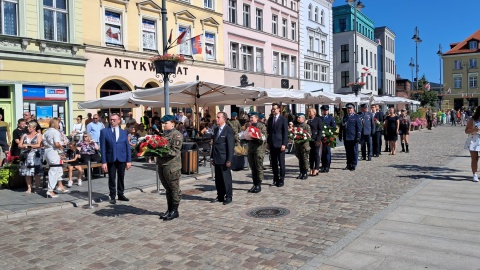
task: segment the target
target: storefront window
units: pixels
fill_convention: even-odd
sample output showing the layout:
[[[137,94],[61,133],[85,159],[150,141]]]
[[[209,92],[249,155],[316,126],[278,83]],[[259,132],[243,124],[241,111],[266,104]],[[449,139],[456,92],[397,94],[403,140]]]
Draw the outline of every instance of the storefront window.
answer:
[[[105,97],[122,93],[129,91],[128,87],[121,82],[113,81],[113,80],[105,83],[102,87],[100,91],[100,97]],[[113,114],[119,114],[122,119],[122,124],[125,124],[130,118],[129,114],[133,110],[130,108],[109,108],[105,109],[101,109],[100,112],[102,120],[104,124],[108,123],[108,117]]]
[[[23,96],[23,111],[32,113],[30,114],[35,117],[42,128],[48,128],[49,123],[52,118],[57,117],[61,118],[62,122],[66,124],[66,116],[67,88],[63,87],[40,86],[30,85],[24,85],[22,90]]]

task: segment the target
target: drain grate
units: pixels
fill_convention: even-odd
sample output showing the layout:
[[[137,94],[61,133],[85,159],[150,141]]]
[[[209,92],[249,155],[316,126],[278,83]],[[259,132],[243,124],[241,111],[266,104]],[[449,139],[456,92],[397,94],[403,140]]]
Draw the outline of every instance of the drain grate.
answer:
[[[247,216],[255,218],[278,218],[286,216],[290,214],[290,210],[280,207],[260,207],[247,211],[246,214]]]

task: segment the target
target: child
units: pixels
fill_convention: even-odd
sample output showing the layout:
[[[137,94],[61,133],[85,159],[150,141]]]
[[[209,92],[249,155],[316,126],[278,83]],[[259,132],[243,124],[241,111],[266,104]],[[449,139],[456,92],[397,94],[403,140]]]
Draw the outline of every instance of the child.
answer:
[[[128,141],[131,147],[132,155],[134,157],[136,157],[136,152],[137,154],[136,147],[139,137],[139,135],[136,131],[136,130],[135,126],[131,126],[129,130],[128,139]]]
[[[69,164],[68,169],[69,180],[68,181],[67,187],[71,187],[73,183],[72,177],[73,175],[73,169],[76,169],[78,172],[77,178],[77,182],[78,186],[82,186],[82,172],[83,170],[80,164],[79,165],[80,154],[79,150],[76,148],[76,144],[74,140],[69,144],[69,148],[66,153],[66,160],[64,160],[64,162]]]

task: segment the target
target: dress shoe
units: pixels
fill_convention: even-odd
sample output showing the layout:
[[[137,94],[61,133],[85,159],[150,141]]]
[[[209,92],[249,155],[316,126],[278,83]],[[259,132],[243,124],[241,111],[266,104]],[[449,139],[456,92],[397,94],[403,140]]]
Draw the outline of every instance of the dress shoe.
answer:
[[[370,156],[367,160],[367,161],[371,161],[372,160]]]
[[[327,166],[324,170],[324,173],[328,173],[329,172],[329,168]]]
[[[255,184],[254,186],[250,187],[252,188],[247,191],[250,193],[252,193],[256,188]]]
[[[366,158],[364,157],[362,157],[361,160],[366,160]]]
[[[277,186],[278,181],[273,181],[271,185],[272,186]]]
[[[302,179],[303,175],[303,173],[301,173],[295,178],[298,179]]]
[[[348,165],[342,170],[350,170],[350,166]]]
[[[308,174],[304,173],[300,179],[303,180],[309,179],[308,178]]]
[[[223,203],[223,205],[227,205],[231,203],[232,203],[232,199],[226,199]]]
[[[110,204],[116,204],[116,200],[114,199],[112,199],[108,202],[110,202]]]
[[[284,182],[282,181],[278,181],[280,182],[277,182],[276,186],[279,187],[283,187],[284,186]]]
[[[118,195],[118,200],[123,201],[129,201],[129,199],[122,194],[120,195]]]
[[[350,167],[350,171],[355,171],[355,167]]]
[[[323,166],[320,170],[320,173],[324,173],[326,170],[325,166],[324,168]]]
[[[257,193],[261,192],[261,186],[259,185],[255,186],[254,185],[253,191],[252,189],[251,193]]]
[[[52,191],[47,191],[46,196],[48,198],[56,198],[59,196],[57,195]]]
[[[220,200],[218,197],[210,201],[212,203],[220,202],[224,202],[224,200]]]

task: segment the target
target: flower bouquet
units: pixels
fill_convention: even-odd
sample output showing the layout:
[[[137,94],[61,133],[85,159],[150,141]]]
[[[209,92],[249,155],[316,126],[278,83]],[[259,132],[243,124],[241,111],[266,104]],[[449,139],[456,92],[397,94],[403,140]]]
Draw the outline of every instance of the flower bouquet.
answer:
[[[294,127],[289,129],[289,139],[295,143],[302,143],[307,142],[311,140],[311,136],[310,135],[307,131],[300,127]]]
[[[376,118],[374,118],[374,120],[376,131],[381,131],[383,128],[383,123],[382,123]]]
[[[139,139],[139,150],[137,156],[141,157],[144,156],[151,156],[162,157],[167,155],[169,150],[168,145],[168,140],[165,138],[161,136],[155,135],[150,136],[150,135],[145,136],[147,137],[143,137]]]
[[[179,63],[181,63],[185,61],[185,59],[183,55],[167,54],[163,54],[165,55],[156,55],[148,59],[152,62],[154,62],[158,60],[163,61],[171,61]]]
[[[337,142],[336,139],[338,135],[337,130],[336,128],[329,126],[324,125],[322,131],[322,143],[324,146],[328,146],[332,148],[334,148],[335,147]]]

